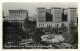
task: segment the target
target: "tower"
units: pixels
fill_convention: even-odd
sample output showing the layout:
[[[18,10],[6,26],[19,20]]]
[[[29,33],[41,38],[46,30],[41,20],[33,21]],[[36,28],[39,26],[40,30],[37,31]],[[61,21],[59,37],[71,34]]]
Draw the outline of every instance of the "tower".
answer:
[[[45,8],[37,8],[37,27],[45,27],[46,17],[46,12]]]

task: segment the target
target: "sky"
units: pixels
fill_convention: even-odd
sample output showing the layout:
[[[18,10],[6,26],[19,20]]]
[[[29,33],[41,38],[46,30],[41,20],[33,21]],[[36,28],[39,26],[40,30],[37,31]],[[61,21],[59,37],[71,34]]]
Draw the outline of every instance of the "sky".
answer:
[[[29,17],[33,17],[36,13],[36,9],[40,7],[43,7],[49,9],[47,8],[56,7],[67,8],[72,7],[76,7],[77,9],[78,5],[76,2],[35,2],[37,3],[33,2],[4,2],[2,5],[2,9],[4,12],[5,17],[6,16],[9,15],[8,10],[16,10],[21,9],[28,10],[29,14]]]

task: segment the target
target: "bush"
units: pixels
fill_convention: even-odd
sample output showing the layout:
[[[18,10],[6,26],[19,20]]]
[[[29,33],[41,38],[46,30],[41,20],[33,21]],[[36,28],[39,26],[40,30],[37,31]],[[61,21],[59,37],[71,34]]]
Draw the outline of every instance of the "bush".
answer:
[[[70,35],[71,33],[70,39],[71,37],[71,42],[69,43],[73,44],[71,45],[78,44],[78,29],[77,25],[75,25],[73,21],[71,21],[70,26]]]

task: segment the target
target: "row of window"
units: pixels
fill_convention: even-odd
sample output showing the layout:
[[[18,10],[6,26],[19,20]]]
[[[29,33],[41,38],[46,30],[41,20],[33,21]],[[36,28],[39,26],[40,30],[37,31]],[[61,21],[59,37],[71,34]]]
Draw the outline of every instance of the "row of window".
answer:
[[[10,14],[10,17],[24,17],[24,15],[18,14]],[[26,14],[25,13],[25,15],[26,15]]]
[[[47,27],[52,27],[54,25],[50,24],[47,24],[46,28]],[[39,24],[39,27],[45,27],[45,24]],[[55,27],[61,27],[62,25],[58,24],[56,24]],[[63,25],[65,26],[67,27],[69,25]]]
[[[26,13],[26,11],[11,11],[8,13]]]
[[[39,24],[39,27],[45,27],[45,24]],[[52,24],[47,24],[47,27],[50,27],[48,26],[52,27]]]

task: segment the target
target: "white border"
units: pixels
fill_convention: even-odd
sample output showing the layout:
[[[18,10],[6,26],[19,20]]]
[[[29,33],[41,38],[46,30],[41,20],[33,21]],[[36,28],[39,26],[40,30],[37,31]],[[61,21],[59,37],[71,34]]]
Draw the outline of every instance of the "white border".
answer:
[[[0,5],[0,51],[44,51],[42,50],[47,51],[79,51],[80,49],[80,43],[79,45],[80,41],[80,40],[79,38],[78,43],[79,41],[78,45],[78,49],[2,49],[2,33],[3,35],[2,30],[2,26],[3,28],[2,23],[2,2],[78,2],[78,34],[79,36],[78,37],[80,38],[80,35],[79,35],[80,31],[79,33],[80,27],[79,29],[80,25],[79,27],[80,21],[79,22],[80,16],[80,14],[79,16],[80,12],[80,1],[78,0],[1,0]]]

